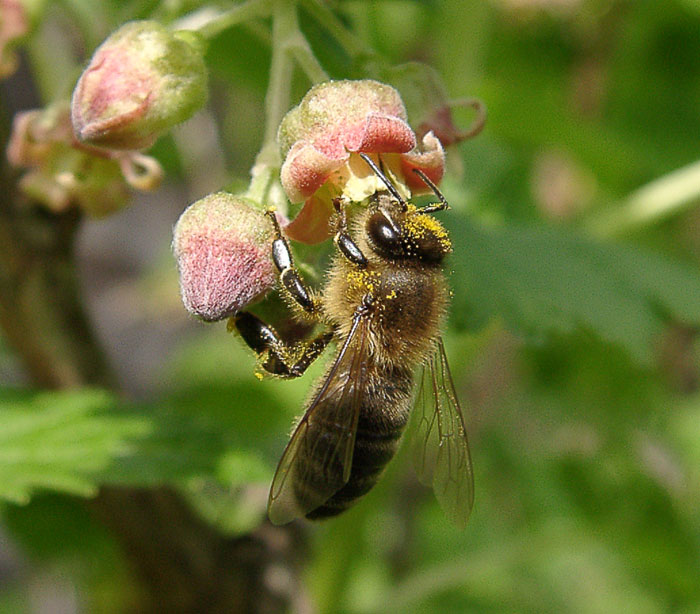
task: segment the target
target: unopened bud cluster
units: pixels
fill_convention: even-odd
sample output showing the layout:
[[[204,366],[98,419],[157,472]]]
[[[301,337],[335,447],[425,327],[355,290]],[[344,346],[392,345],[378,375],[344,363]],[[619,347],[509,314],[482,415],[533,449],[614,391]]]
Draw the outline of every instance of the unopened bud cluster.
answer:
[[[87,148],[76,142],[73,134],[68,101],[63,101],[48,107],[19,113],[15,116],[6,154],[11,165],[24,171],[18,185],[26,196],[55,212],[61,212],[75,205],[93,217],[101,217],[119,210],[127,204],[130,198],[129,187],[139,190],[152,190],[159,186],[163,171],[156,160],[138,152],[112,152]]]
[[[59,103],[45,109],[33,110],[20,113],[15,116],[7,153],[10,164],[25,171],[19,182],[19,187],[25,195],[55,212],[60,212],[72,206],[77,206],[94,216],[99,217],[120,209],[128,201],[129,193],[118,162],[104,157],[94,156],[74,147],[68,103]]]
[[[172,127],[188,118],[205,102],[207,94],[207,75],[200,38],[193,32],[172,32],[153,20],[126,23],[99,46],[76,85],[70,105],[60,102],[43,109],[20,113],[15,117],[8,150],[10,164],[26,171],[20,181],[21,190],[32,199],[58,212],[75,205],[92,215],[101,216],[120,210],[129,200],[129,187],[139,190],[155,190],[162,178],[162,170],[157,160],[140,152]],[[9,27],[19,20],[7,21],[17,13],[14,0],[0,0],[0,52]]]

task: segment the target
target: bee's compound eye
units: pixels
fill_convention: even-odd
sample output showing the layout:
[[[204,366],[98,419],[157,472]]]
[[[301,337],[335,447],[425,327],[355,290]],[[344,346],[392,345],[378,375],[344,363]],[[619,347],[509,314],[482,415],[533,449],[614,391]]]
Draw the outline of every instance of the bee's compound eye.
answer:
[[[377,251],[386,253],[390,255],[399,255],[402,251],[401,238],[400,233],[393,222],[382,212],[378,211],[370,216],[367,222],[367,230],[370,240]]]

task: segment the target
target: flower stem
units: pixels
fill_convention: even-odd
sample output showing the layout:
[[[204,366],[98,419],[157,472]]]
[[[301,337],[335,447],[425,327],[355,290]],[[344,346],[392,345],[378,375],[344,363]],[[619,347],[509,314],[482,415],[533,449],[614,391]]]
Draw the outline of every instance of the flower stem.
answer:
[[[329,77],[315,56],[306,39],[298,30],[296,35],[287,42],[287,48],[311,82],[315,84],[327,81]]]
[[[252,179],[246,195],[255,201],[285,212],[287,203],[277,178],[281,162],[277,142],[277,134],[278,128],[291,104],[291,85],[294,69],[294,59],[312,83],[318,83],[328,79],[326,72],[316,58],[306,39],[299,28],[296,0],[271,0],[272,28],[272,55],[269,80],[265,101],[265,123],[263,144],[256,158],[256,162],[252,170]]]
[[[269,144],[276,141],[277,129],[290,104],[290,94],[293,66],[287,50],[286,42],[296,31],[296,3],[288,0],[273,0],[272,55],[268,87],[265,99],[265,127],[263,149]]]
[[[275,182],[281,162],[276,140],[278,127],[290,105],[291,82],[293,74],[293,65],[288,44],[299,33],[296,12],[296,2],[289,0],[272,0],[272,55],[269,80],[265,100],[265,123],[263,143],[251,173],[252,177],[246,196],[257,202],[286,211],[286,201],[282,198],[280,202],[270,202],[269,196]]]
[[[341,46],[347,55],[352,58],[365,57],[370,58],[376,56],[376,52],[370,47],[360,38],[353,34],[336,16],[331,10],[318,0],[302,0],[306,9],[336,40]]]
[[[204,38],[211,39],[223,31],[233,26],[258,17],[264,17],[270,13],[270,0],[247,0],[247,1],[223,12],[211,7],[205,7],[183,17],[172,24],[172,30],[197,30]]]
[[[663,176],[643,186],[631,194],[615,209],[588,220],[586,225],[589,230],[597,234],[606,236],[619,234],[643,228],[684,210],[700,200],[700,160]]]

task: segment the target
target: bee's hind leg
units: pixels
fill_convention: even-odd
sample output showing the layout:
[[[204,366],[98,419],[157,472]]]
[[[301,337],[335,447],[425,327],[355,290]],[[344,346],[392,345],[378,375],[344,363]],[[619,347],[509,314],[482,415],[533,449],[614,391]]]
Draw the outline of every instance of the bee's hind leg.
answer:
[[[333,332],[326,332],[306,343],[301,343],[299,347],[291,347],[284,342],[273,328],[265,323],[256,316],[248,312],[240,312],[230,319],[229,327],[235,329],[246,343],[261,359],[260,366],[266,371],[281,378],[293,378],[301,376],[325,348],[333,337]]]

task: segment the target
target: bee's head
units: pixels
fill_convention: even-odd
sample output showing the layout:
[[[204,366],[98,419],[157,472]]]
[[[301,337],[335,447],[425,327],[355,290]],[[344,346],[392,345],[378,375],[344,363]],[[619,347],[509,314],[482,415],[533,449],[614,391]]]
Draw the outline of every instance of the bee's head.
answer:
[[[369,246],[379,256],[394,260],[418,260],[424,263],[440,264],[446,255],[451,252],[452,246],[446,229],[430,214],[419,209],[412,205],[397,201],[386,195],[379,195],[375,202],[370,208],[366,219],[365,228]]]
[[[450,253],[452,248],[447,231],[430,213],[448,208],[447,202],[433,181],[421,169],[413,169],[426,185],[432,189],[440,202],[420,209],[406,202],[380,167],[365,152],[359,154],[386,186],[388,193],[380,192],[375,193],[366,219],[365,228],[370,248],[378,255],[393,260],[416,260],[426,264],[440,264],[446,255]]]

